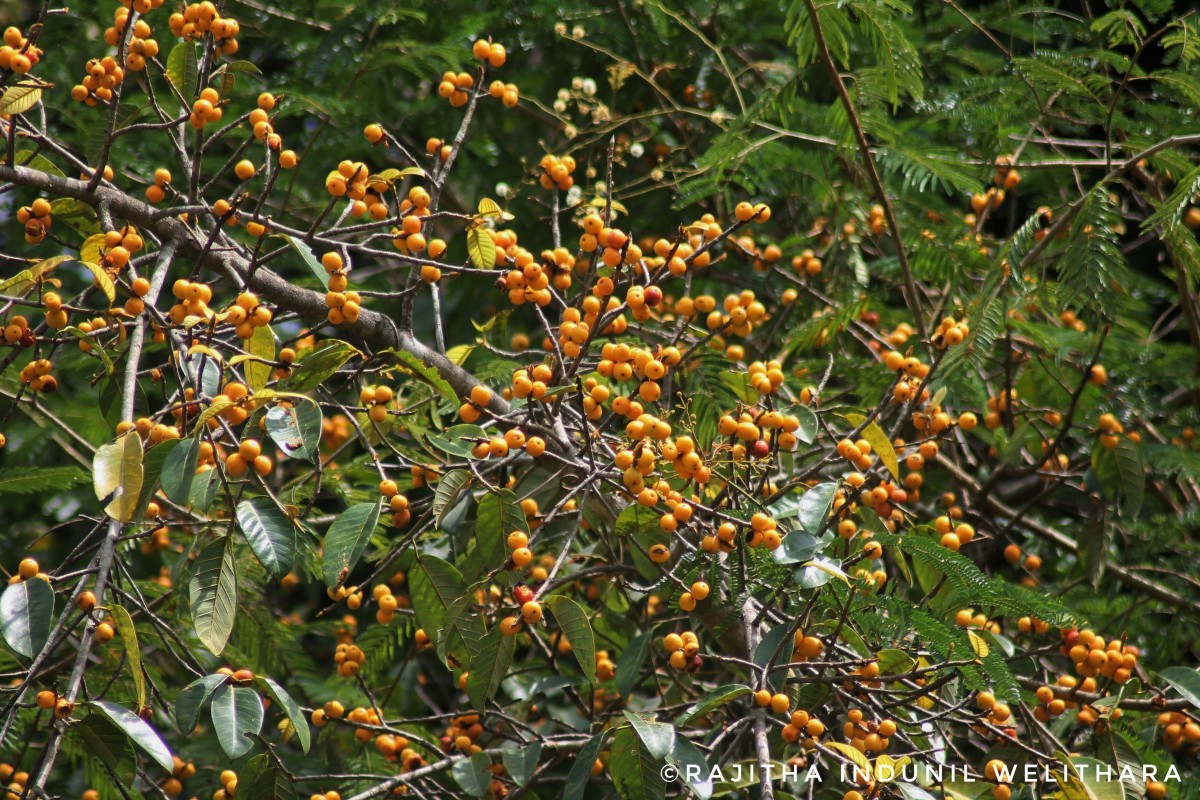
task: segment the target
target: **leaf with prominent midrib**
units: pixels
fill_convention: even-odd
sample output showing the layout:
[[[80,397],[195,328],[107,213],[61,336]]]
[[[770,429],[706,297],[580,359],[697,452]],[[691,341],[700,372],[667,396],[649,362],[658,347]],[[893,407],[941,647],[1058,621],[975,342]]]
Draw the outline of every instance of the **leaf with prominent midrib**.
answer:
[[[38,578],[32,578],[8,586],[0,597],[0,630],[6,643],[20,655],[31,658],[44,648],[52,625],[55,595],[49,583]]]
[[[279,768],[275,760],[266,753],[250,758],[243,770],[237,786],[239,800],[296,800],[297,794],[292,779],[284,770]]]
[[[189,735],[197,725],[201,713],[206,703],[218,687],[227,682],[227,676],[220,674],[210,674],[195,680],[182,690],[176,700],[175,709],[175,718],[176,724],[185,736]]]
[[[265,387],[271,376],[272,368],[270,362],[275,359],[275,341],[274,336],[269,325],[255,327],[252,335],[246,342],[246,348],[249,353],[257,358],[246,361],[244,368],[247,385],[253,393]]]
[[[507,536],[514,531],[528,532],[528,525],[526,517],[512,491],[508,489],[502,489],[497,492],[488,492],[480,499],[476,516],[475,535],[476,548],[474,552],[479,564],[481,575],[502,565],[507,558],[508,553],[506,544]]]
[[[481,711],[486,709],[487,702],[493,697],[507,673],[512,660],[515,644],[515,636],[505,636],[497,625],[484,637],[479,657],[470,664],[467,686],[468,695],[474,707]]]
[[[588,680],[594,683],[596,678],[595,666],[595,640],[591,625],[583,608],[573,600],[562,595],[554,595],[546,599],[547,603],[564,635],[572,647],[572,651]]]
[[[112,604],[110,608],[117,631],[125,650],[127,660],[133,677],[139,708],[146,706],[146,690],[145,677],[142,670],[141,653],[135,627],[131,615],[122,605]]]
[[[609,767],[614,785],[619,795],[625,800],[662,800],[666,792],[666,782],[661,773],[661,760],[654,758],[632,727],[623,727],[617,730],[611,752]]]
[[[160,766],[169,772],[174,768],[170,751],[154,729],[136,714],[123,707],[108,701],[96,700],[85,704],[97,710],[122,731],[138,747],[148,754]]]
[[[161,483],[163,491],[171,501],[186,505],[190,496],[193,481],[198,463],[200,444],[199,437],[192,437],[184,440],[168,454],[162,468]]]
[[[432,556],[421,556],[408,573],[411,600],[418,622],[431,638],[437,637],[441,630],[447,608],[466,593],[466,585],[462,576],[454,566],[443,560]]]
[[[313,460],[318,452],[322,427],[322,415],[319,405],[310,399],[306,398],[296,398],[297,402],[291,407],[277,405],[271,408],[265,416],[267,433],[271,438],[288,457],[307,460]]]
[[[291,570],[296,550],[296,527],[270,497],[261,496],[242,501],[237,507],[236,517],[241,530],[255,556],[272,577],[281,578]]]
[[[256,680],[267,692],[277,705],[281,707],[294,729],[303,751],[307,753],[311,742],[311,733],[308,726],[308,722],[300,708],[286,690],[271,678],[264,676],[258,676]]]
[[[491,774],[488,770],[491,764],[491,758],[485,753],[479,752],[474,754],[468,758],[457,761],[452,767],[451,772],[455,780],[469,796],[479,798],[487,795],[491,778]]]
[[[189,592],[193,622],[198,638],[215,655],[220,655],[227,642],[232,630],[236,613],[237,591],[237,582],[231,537],[223,537],[207,545],[196,559],[189,583]]]
[[[222,749],[229,758],[235,760],[248,752],[254,745],[254,740],[245,734],[260,732],[264,717],[264,712],[260,695],[252,689],[225,684],[217,689],[212,698],[211,715],[218,741]]]
[[[332,588],[342,583],[364,552],[377,525],[380,512],[380,503],[376,501],[352,506],[337,517],[327,531],[324,542],[324,553],[322,562],[323,578],[327,586]]]
[[[563,789],[562,800],[581,800],[591,775],[591,771],[595,762],[599,755],[608,734],[607,730],[602,730],[591,738],[579,751],[567,775],[566,781]]]

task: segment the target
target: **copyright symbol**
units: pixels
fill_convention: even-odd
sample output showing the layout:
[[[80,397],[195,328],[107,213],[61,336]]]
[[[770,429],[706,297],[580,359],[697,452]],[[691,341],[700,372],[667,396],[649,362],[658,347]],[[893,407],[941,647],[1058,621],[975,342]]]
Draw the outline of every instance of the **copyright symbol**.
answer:
[[[673,782],[678,780],[679,774],[678,769],[674,766],[667,764],[661,767],[660,774],[664,781]]]

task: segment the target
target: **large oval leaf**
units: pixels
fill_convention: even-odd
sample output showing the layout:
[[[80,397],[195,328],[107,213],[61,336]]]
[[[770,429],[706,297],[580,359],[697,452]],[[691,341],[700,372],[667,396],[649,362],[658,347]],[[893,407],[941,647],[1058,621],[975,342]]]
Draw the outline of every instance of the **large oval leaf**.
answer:
[[[661,773],[662,760],[654,757],[632,727],[622,727],[616,732],[609,764],[614,786],[621,797],[631,800],[662,800],[666,792],[666,782]]]
[[[123,707],[109,701],[97,700],[86,704],[104,715],[123,732],[138,747],[148,754],[160,767],[169,772],[174,768],[170,751],[154,729],[136,714]]]
[[[270,497],[262,496],[242,501],[237,507],[236,516],[240,528],[255,556],[273,578],[281,578],[291,570],[294,561],[296,546],[296,527]]]
[[[194,681],[182,690],[176,700],[175,709],[175,718],[177,726],[185,736],[190,734],[197,725],[201,712],[209,699],[218,687],[227,682],[227,676],[220,674],[209,674]]]
[[[337,517],[326,533],[322,566],[324,582],[331,588],[341,584],[362,555],[378,522],[381,504],[377,501],[352,506]]]
[[[497,625],[484,638],[479,656],[470,666],[467,685],[467,692],[473,706],[481,711],[485,709],[487,703],[495,694],[506,675],[512,660],[515,643],[515,636],[505,636]]]
[[[126,657],[134,682],[139,708],[146,706],[146,683],[142,668],[141,653],[136,631],[131,615],[123,606],[112,604],[110,608],[116,628],[125,650]]]
[[[303,751],[307,752],[311,743],[311,733],[308,726],[308,721],[299,706],[285,689],[269,677],[259,676],[256,681],[283,711],[293,726]]]
[[[8,585],[0,599],[0,630],[6,643],[20,655],[31,658],[44,647],[50,633],[54,608],[54,591],[46,581],[36,578]]]
[[[307,460],[314,460],[319,448],[322,428],[322,415],[319,405],[307,398],[302,398],[291,407],[279,405],[273,406],[267,413],[265,418],[266,432],[285,454],[292,458]]]
[[[570,598],[560,595],[554,595],[546,599],[547,603],[563,633],[572,647],[572,651],[590,682],[595,682],[595,644],[594,635],[587,614],[581,606]]]
[[[264,712],[260,695],[251,688],[222,684],[212,696],[211,715],[218,741],[222,749],[230,759],[236,760],[251,750],[256,742],[246,734],[259,734],[264,718]]]
[[[236,614],[237,592],[237,582],[231,537],[223,537],[206,546],[196,560],[189,584],[193,622],[198,639],[215,655],[220,655],[224,648],[232,631]]]

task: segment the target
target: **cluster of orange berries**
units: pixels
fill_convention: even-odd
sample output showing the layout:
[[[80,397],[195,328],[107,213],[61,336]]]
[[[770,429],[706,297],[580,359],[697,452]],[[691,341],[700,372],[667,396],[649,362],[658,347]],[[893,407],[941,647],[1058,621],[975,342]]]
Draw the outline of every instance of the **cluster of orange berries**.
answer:
[[[995,160],[996,172],[994,178],[994,182],[996,186],[1009,191],[1014,190],[1020,183],[1021,177],[1017,170],[1012,166],[1014,158],[1010,155],[999,155]]]
[[[142,539],[139,549],[143,555],[150,555],[167,550],[171,545],[169,534],[169,529],[165,526],[161,526],[151,531],[149,535]],[[150,518],[149,512],[147,510],[147,518]]]
[[[506,545],[510,551],[510,558],[515,568],[520,569],[527,567],[533,561],[533,554],[529,546],[529,537],[524,531],[514,530],[506,537]]]
[[[392,525],[399,528],[406,526],[411,518],[411,513],[408,508],[409,504],[407,496],[399,492],[395,480],[385,479],[379,483],[379,490],[382,497],[388,501],[388,507],[393,512]],[[393,580],[399,583],[404,581],[403,573],[398,573]]]
[[[436,156],[443,162],[447,160],[453,151],[453,146],[441,139],[436,137],[430,137],[426,143],[426,153],[431,156]]]
[[[959,344],[966,338],[970,331],[969,327],[965,320],[956,321],[954,317],[949,316],[942,319],[937,330],[933,334],[931,338],[932,343],[939,349]]]
[[[799,429],[800,423],[797,417],[776,411],[768,411],[755,407],[742,410],[736,417],[732,414],[724,414],[718,419],[717,432],[723,436],[731,437],[737,440],[730,452],[734,460],[739,461],[747,457],[755,459],[765,458],[770,452],[769,431],[776,431],[780,446],[785,449],[792,449],[798,443],[794,432]]]
[[[456,73],[448,71],[443,74],[442,79],[437,88],[438,96],[448,100],[453,107],[461,107],[466,105],[469,100],[469,91],[474,85],[474,79],[470,74],[465,72]]]
[[[232,55],[238,51],[239,46],[236,38],[240,31],[240,25],[234,18],[221,16],[213,2],[204,0],[204,2],[188,4],[182,12],[173,13],[169,19],[169,25],[172,32],[176,37],[189,41],[201,40],[205,35],[211,35],[217,51],[225,55]]]
[[[780,693],[773,693],[766,687],[755,692],[754,698],[757,705],[762,708],[769,708],[772,712],[780,714],[787,714],[791,704],[790,698],[786,694]]]
[[[953,551],[959,550],[961,546],[970,543],[974,539],[976,532],[973,526],[968,523],[954,520],[949,515],[941,515],[934,520],[935,531],[940,535],[940,542],[941,546]]]
[[[1175,750],[1185,745],[1194,747],[1200,743],[1200,725],[1194,720],[1179,712],[1163,712],[1158,717],[1157,722],[1159,726],[1163,728],[1163,742],[1166,749]]]
[[[260,440],[250,438],[242,441],[238,446],[238,450],[229,454],[225,460],[225,468],[228,474],[233,477],[239,477],[246,473],[248,468],[253,468],[254,472],[262,477],[269,475],[273,466],[271,459],[263,453]]]
[[[325,299],[328,310],[327,319],[331,324],[354,323],[360,316],[362,299],[357,291],[348,290],[348,269],[341,255],[333,250],[322,255],[321,262],[323,267],[329,275],[328,288]],[[386,419],[386,412],[382,415]]]
[[[207,87],[202,90],[198,99],[193,102],[192,109],[189,119],[189,124],[196,130],[202,129],[209,123],[219,122],[223,116],[223,108],[220,102],[220,93],[212,87]]]
[[[102,264],[106,269],[116,272],[122,270],[129,262],[131,256],[141,251],[144,247],[145,241],[133,225],[126,225],[120,230],[110,230],[105,232],[102,253]]]
[[[38,63],[43,53],[41,49],[30,43],[19,28],[11,26],[5,29],[3,36],[4,43],[0,48],[0,68],[10,70],[17,74],[25,74]]]
[[[671,633],[664,636],[662,643],[669,656],[669,663],[676,670],[686,670],[693,671],[701,666],[702,662],[699,652],[700,646],[698,638],[693,631],[685,631],[681,633]]]
[[[90,334],[94,332],[98,334],[108,329],[110,325],[109,320],[103,317],[98,316],[92,319],[80,322],[77,327],[81,332]],[[92,344],[86,340],[80,340],[79,345],[79,349],[84,352],[90,352],[92,348]],[[124,329],[117,325],[118,334],[122,334]]]
[[[378,752],[390,761],[399,761],[407,766],[406,768],[411,769],[423,763],[415,751],[410,749],[407,737],[384,733],[376,736],[373,744]],[[416,764],[410,765],[415,756]]]
[[[24,771],[17,771],[10,763],[0,763],[0,781],[8,782],[6,787],[11,795],[19,796],[23,793],[30,776],[28,772]],[[95,796],[88,800],[98,800],[99,797],[95,790],[87,790]]]
[[[171,172],[165,167],[156,168],[153,178],[153,183],[147,187],[145,194],[147,201],[153,204],[161,203],[165,198],[166,194],[166,187],[171,183],[172,177]]]
[[[896,732],[897,726],[894,720],[886,719],[877,722],[872,720],[865,720],[863,712],[859,709],[850,709],[846,716],[846,721],[843,725],[843,734],[851,746],[863,753],[876,753],[886,751],[890,743],[890,739]]]
[[[515,601],[520,604],[519,615],[508,616],[501,620],[500,629],[504,635],[509,636],[515,635],[521,630],[522,624],[535,625],[543,618],[543,609],[541,603],[536,600],[533,590],[524,585],[517,585],[513,590],[513,596]]]
[[[820,274],[823,268],[823,263],[821,259],[815,255],[814,251],[806,249],[798,255],[793,257],[791,264],[793,269],[797,274],[812,277]]]
[[[1064,634],[1060,652],[1074,662],[1077,674],[1085,678],[1091,678],[1098,675],[1120,684],[1128,683],[1136,667],[1140,651],[1136,646],[1123,644],[1119,638],[1108,641],[1088,629],[1078,630],[1068,629]]]
[[[75,85],[71,91],[72,98],[89,106],[95,106],[100,101],[107,102],[112,99],[115,87],[123,81],[126,72],[111,55],[98,59],[92,59],[87,62],[85,69],[87,73],[80,84]]]
[[[583,252],[592,253],[601,247],[601,262],[607,267],[616,267],[622,264],[636,264],[642,259],[641,247],[633,243],[628,235],[619,229],[606,227],[601,215],[591,214],[583,219],[584,232],[580,238],[580,247]],[[612,294],[613,282],[611,278],[596,281],[593,292],[597,297],[605,297]]]
[[[530,369],[519,369],[514,372],[510,391],[512,397],[523,399],[531,397],[536,400],[544,398],[548,388],[548,383],[553,379],[553,369],[548,365],[543,363],[535,366]]]
[[[735,239],[736,246],[733,250],[734,254],[743,256],[750,259],[755,270],[761,272],[769,271],[773,265],[781,259],[783,254],[781,249],[778,245],[773,243],[760,247],[750,235],[742,235]]]
[[[337,667],[338,675],[345,678],[354,677],[365,662],[366,658],[365,652],[355,644],[343,642],[336,646],[334,660]],[[354,590],[346,590],[346,586],[340,588],[352,595]]]
[[[212,800],[233,800],[238,783],[238,778],[237,773],[230,769],[226,769],[221,772],[218,777],[222,788],[217,790],[213,793]]]
[[[171,775],[160,785],[165,795],[175,797],[182,793],[183,789],[182,781],[194,776],[197,770],[193,761],[185,761],[178,756],[172,756],[172,768]]]
[[[201,282],[195,282],[184,279],[177,279],[172,286],[172,293],[178,302],[172,305],[168,313],[169,318],[176,324],[181,324],[189,317],[210,318],[214,312],[207,305],[212,299],[212,291],[210,286]]]
[[[571,271],[576,265],[575,257],[564,247],[541,252],[543,263],[538,263],[531,252],[516,246],[514,256],[506,256],[505,261],[511,261],[512,268],[503,277],[501,283],[511,303],[518,306],[527,303],[533,303],[541,307],[548,306],[553,297],[549,287],[553,283],[554,287],[563,291],[570,288],[573,282]],[[578,320],[579,310],[571,307],[564,310],[564,317]],[[580,345],[572,343],[574,354],[578,354]],[[560,335],[560,340],[565,346],[570,339]],[[494,241],[499,237],[493,235]]]
[[[265,306],[260,304],[256,294],[244,290],[236,299],[235,303],[228,307],[224,313],[224,320],[229,323],[235,325],[235,332],[238,337],[244,339],[249,339],[253,336],[255,329],[269,325],[273,318],[271,310]]]
[[[994,210],[998,208],[1003,204],[1006,194],[1004,189],[995,187],[989,187],[985,192],[973,194],[970,201],[971,208],[975,214],[981,214],[986,210]]]
[[[541,187],[545,189],[557,189],[561,191],[567,191],[575,184],[572,175],[576,167],[576,161],[572,156],[568,155],[560,157],[547,153],[540,161],[541,174],[539,179]]]
[[[996,634],[1001,634],[1001,627],[999,623],[988,618],[985,614],[980,613],[976,614],[972,608],[963,608],[956,612],[955,622],[958,627],[965,628],[974,628],[987,631]]]
[[[1124,431],[1123,426],[1112,413],[1105,413],[1100,415],[1097,426],[1099,433],[1099,439],[1102,446],[1106,449],[1114,449],[1119,442],[1119,437]]]
[[[42,242],[53,223],[51,203],[43,198],[39,198],[30,205],[19,208],[17,212],[17,219],[25,228],[25,239],[28,244],[36,245]]]
[[[51,373],[53,365],[49,359],[41,358],[32,361],[21,369],[20,376],[21,383],[29,387],[30,391],[47,393],[54,392],[57,388],[57,380]]]
[[[736,548],[737,527],[732,523],[723,521],[717,528],[715,533],[706,534],[701,538],[700,547],[702,551],[710,553],[730,552]]]
[[[235,426],[244,423],[252,410],[253,398],[247,386],[239,381],[230,381],[224,385],[221,392],[213,398],[212,404],[225,408],[208,421],[207,425],[210,430],[217,430],[220,426],[217,418],[222,417]]]
[[[372,597],[378,605],[376,620],[381,624],[389,624],[393,621],[397,608],[407,608],[409,604],[408,598],[402,595],[398,597],[392,593],[391,587],[387,584],[378,584],[372,588]],[[397,497],[403,497],[403,495],[393,495]]]
[[[381,423],[387,420],[389,404],[394,400],[394,391],[391,387],[384,385],[364,387],[360,392],[359,397],[360,405],[367,409],[368,418],[374,423]]]
[[[798,709],[790,714],[788,722],[781,731],[781,736],[785,742],[792,743],[803,740],[801,743],[805,750],[815,749],[818,741],[826,732],[824,723],[804,709]],[[770,706],[774,712],[778,706],[783,706],[783,711],[775,712],[787,714],[787,705],[777,701],[775,697],[782,697],[787,700],[787,696],[778,694],[771,697]]]
[[[660,455],[671,464],[676,474],[686,481],[694,481],[698,484],[703,485],[707,483],[711,477],[711,468],[703,463],[702,455],[698,450],[692,437],[685,435],[664,441],[660,447]]]
[[[362,162],[355,162],[347,159],[340,162],[335,170],[328,173],[325,184],[329,194],[334,197],[348,196],[353,200],[364,200],[368,191],[370,174],[367,165]]]
[[[802,662],[818,658],[824,650],[824,643],[820,638],[806,634],[801,628],[795,632],[793,639],[793,649],[791,657],[791,662]]]
[[[1037,571],[1042,566],[1042,559],[1035,554],[1024,554],[1018,545],[1011,543],[1005,547],[1004,556],[1008,563],[1015,566],[1020,563],[1025,569],[1032,571]]]
[[[431,213],[432,198],[427,190],[419,186],[415,186],[410,189],[407,197],[400,203],[401,225],[398,229],[393,229],[393,245],[398,251],[416,254],[425,251],[428,244],[430,257],[437,258],[444,254],[447,244],[438,238],[428,242],[423,232],[423,218]],[[427,276],[423,275],[430,282],[437,282]],[[372,216],[377,215],[373,209]]]
[[[69,312],[63,306],[63,300],[57,292],[46,292],[42,297],[42,301],[45,308],[47,325],[56,330],[61,330],[69,324]]]
[[[6,343],[25,347],[32,346],[35,342],[35,336],[29,326],[27,318],[21,315],[12,315],[3,329],[3,336]]]
[[[456,750],[468,756],[482,751],[482,747],[475,743],[476,739],[483,735],[484,729],[478,714],[469,714],[453,718],[447,726],[444,733],[440,739],[440,744],[443,751],[448,753]]]

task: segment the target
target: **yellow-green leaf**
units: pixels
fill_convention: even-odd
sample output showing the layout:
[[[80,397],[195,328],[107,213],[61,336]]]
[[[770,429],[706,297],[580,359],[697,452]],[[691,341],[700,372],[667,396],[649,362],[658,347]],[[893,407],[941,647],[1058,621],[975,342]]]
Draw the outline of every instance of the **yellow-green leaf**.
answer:
[[[589,204],[590,206],[603,209],[607,203],[613,211],[628,215],[628,209],[616,200],[609,201],[602,197],[596,197],[591,200]]]
[[[881,754],[876,758],[875,765],[875,777],[878,782],[883,783],[888,783],[900,777],[904,768],[911,760],[910,756],[905,756],[899,759],[894,759],[886,754]]]
[[[462,366],[471,353],[476,347],[472,345],[459,345],[446,350],[446,355],[449,360],[458,366]]]
[[[20,114],[30,110],[41,100],[42,89],[36,86],[22,85],[9,87],[0,98],[0,114]]]
[[[201,354],[219,363],[223,362],[223,356],[217,351],[203,344],[195,344],[190,347],[188,351],[189,356],[197,354]]]
[[[480,200],[478,204],[478,214],[483,217],[492,216],[497,216],[502,214],[502,209],[494,200],[485,197]]]
[[[126,653],[126,657],[134,682],[138,707],[142,709],[146,704],[146,688],[145,677],[143,673],[141,655],[135,627],[131,615],[123,606],[112,604],[109,608]]]
[[[93,274],[96,284],[104,293],[110,304],[114,303],[116,298],[115,287],[111,278],[100,264],[85,260],[81,262]]]
[[[986,658],[990,651],[989,645],[985,639],[973,631],[967,631],[967,634],[977,658],[980,659]]]
[[[873,450],[895,478],[899,478],[899,465],[894,447],[884,431],[874,422],[872,422],[863,429],[861,437],[868,442]],[[865,416],[858,414],[845,414],[844,417],[848,422],[856,427],[861,426],[866,420]]]
[[[198,433],[201,429],[209,420],[235,405],[235,402],[229,398],[224,396],[219,396],[201,413],[193,430],[193,434]]]
[[[97,499],[102,501],[111,496],[111,500],[104,511],[111,517],[121,522],[130,522],[137,507],[143,481],[142,450],[142,441],[136,432],[131,431],[112,443],[97,448],[93,463],[93,482]]]
[[[34,277],[31,270],[26,269],[7,279],[0,283],[0,292],[8,294],[20,295],[29,288],[33,286]]]
[[[255,329],[246,346],[249,353],[256,358],[248,362],[245,367],[245,372],[247,384],[252,391],[256,392],[265,387],[271,376],[272,366],[275,356],[275,343],[274,336],[269,326],[260,326]]]
[[[389,186],[397,180],[410,175],[424,175],[425,173],[422,168],[414,166],[402,169],[390,168],[378,174],[369,176],[368,183],[382,182],[388,184]]]
[[[849,759],[854,765],[856,769],[862,771],[858,774],[868,775],[872,774],[871,766],[864,754],[860,752],[852,746],[838,742],[828,742],[825,747],[838,753]]]
[[[80,246],[80,260],[84,262],[98,263],[102,260],[105,240],[105,234],[99,233],[87,238]]]
[[[472,227],[467,230],[467,240],[468,252],[471,262],[479,269],[493,269],[496,261],[496,246],[490,234],[484,229],[477,227]]]

